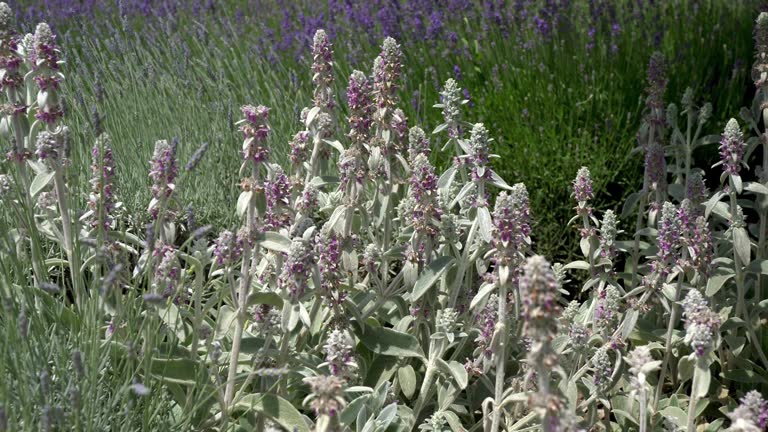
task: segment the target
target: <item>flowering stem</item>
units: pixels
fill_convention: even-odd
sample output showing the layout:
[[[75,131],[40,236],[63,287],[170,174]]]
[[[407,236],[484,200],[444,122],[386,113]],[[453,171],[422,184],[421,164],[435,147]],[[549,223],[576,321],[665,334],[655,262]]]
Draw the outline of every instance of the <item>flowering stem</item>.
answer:
[[[630,291],[636,288],[638,283],[638,273],[640,241],[640,232],[642,228],[647,197],[647,191],[645,185],[641,192],[641,196],[638,203],[638,209],[632,254],[632,280],[630,289],[627,291]]]
[[[698,397],[697,393],[698,389],[698,382],[700,379],[700,369],[702,370],[706,368],[705,360],[697,357],[698,365],[694,368],[692,386],[688,409],[687,424],[686,432],[696,432],[695,419],[696,421],[696,406],[698,402]]]
[[[506,323],[507,301],[507,283],[500,283],[498,297],[498,321],[500,325],[498,328],[499,333],[498,338],[499,342],[495,353],[496,367],[496,375],[494,401],[494,407],[491,432],[497,432],[499,429],[502,411],[501,406],[502,397],[504,389],[506,353],[506,348],[508,336]]]
[[[73,228],[72,222],[69,211],[67,196],[66,186],[61,166],[56,168],[54,178],[54,185],[58,199],[59,208],[62,220],[62,231],[64,242],[64,247],[69,263],[72,283],[76,301],[78,307],[83,307],[84,293],[81,286],[80,267],[78,256],[74,251]]]
[[[463,285],[464,274],[470,264],[469,260],[467,260],[470,248],[474,240],[477,231],[478,223],[476,219],[472,223],[462,254],[462,255],[455,279],[454,280],[454,284],[451,290],[451,300],[448,307],[455,308],[459,292]]]
[[[674,299],[670,306],[670,313],[665,340],[665,350],[660,372],[658,383],[654,400],[654,409],[658,408],[658,403],[661,397],[665,377],[669,363],[672,349],[671,345],[672,341],[672,334],[679,318],[677,304],[680,300],[685,273],[681,270],[678,276]],[[682,263],[688,259],[688,250],[685,246],[682,251]]]
[[[225,397],[225,403],[228,409],[234,399],[235,383],[241,341],[246,318],[245,313],[245,309],[247,305],[247,297],[250,287],[251,272],[250,268],[252,249],[250,242],[253,236],[252,232],[256,217],[255,196],[256,192],[254,189],[249,200],[246,215],[246,240],[243,247],[240,284],[237,298],[233,300],[237,308],[237,324],[230,354],[230,360]],[[258,176],[258,166],[255,162],[252,168],[253,183],[256,184]]]

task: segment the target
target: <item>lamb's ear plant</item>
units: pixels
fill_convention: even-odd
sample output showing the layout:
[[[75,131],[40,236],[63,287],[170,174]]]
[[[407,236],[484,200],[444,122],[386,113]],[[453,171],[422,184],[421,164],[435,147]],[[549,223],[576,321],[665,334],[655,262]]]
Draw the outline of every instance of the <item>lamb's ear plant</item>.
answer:
[[[335,68],[329,35],[320,29],[312,41],[313,104],[299,116],[303,127],[291,139],[290,168],[270,161],[273,142],[268,107],[244,104],[237,127],[242,135],[239,197],[231,206],[240,223],[234,227],[193,227],[181,198],[211,149],[204,143],[185,164],[179,157],[184,141],[157,137],[154,152],[146,155],[151,200],[142,218],[123,215],[114,179],[121,166],[113,151],[120,144],[99,128],[89,156],[88,195],[81,201],[70,140],[62,120],[58,50],[49,28],[43,25],[23,40],[13,34],[10,8],[0,2],[0,65],[7,102],[0,125],[13,150],[0,176],[0,333],[0,430],[144,430],[449,431],[719,430],[764,431],[768,420],[765,400],[752,387],[763,386],[767,364],[759,329],[764,317],[765,178],[749,181],[749,155],[760,140],[747,138],[736,120],[729,121],[721,138],[707,135],[711,106],[696,107],[691,90],[683,94],[682,111],[663,102],[666,82],[661,54],[650,59],[646,116],[638,137],[646,165],[643,187],[621,210],[600,208],[589,167],[580,168],[572,185],[582,260],[552,264],[536,252],[535,214],[531,213],[529,191],[523,183],[509,184],[491,168],[494,134],[484,123],[465,123],[458,83],[448,79],[442,92],[443,124],[435,128],[410,125],[399,107],[403,51],[395,40],[387,37],[371,72],[353,71],[349,76],[345,109],[335,100]],[[706,172],[695,168],[696,149],[718,142],[723,174],[711,197],[704,183]],[[763,103],[766,15],[759,16],[757,30],[759,109]],[[432,143],[443,136],[454,163],[442,172],[435,166]],[[750,128],[760,135],[758,115],[748,114]]]

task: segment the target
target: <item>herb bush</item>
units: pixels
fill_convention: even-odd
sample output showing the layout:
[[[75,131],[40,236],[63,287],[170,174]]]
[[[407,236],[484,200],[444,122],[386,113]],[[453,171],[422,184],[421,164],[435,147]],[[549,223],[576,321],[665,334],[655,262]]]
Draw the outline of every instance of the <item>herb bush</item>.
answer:
[[[191,187],[205,158],[215,157],[205,144],[182,162],[177,141],[157,140],[148,173],[147,227],[132,225],[114,183],[121,166],[108,135],[100,132],[89,154],[91,177],[84,192],[75,167],[84,162],[63,115],[65,79],[60,47],[49,25],[42,23],[29,35],[16,34],[11,7],[0,2],[0,75],[5,96],[0,129],[11,145],[0,179],[0,285],[4,312],[0,318],[0,430],[358,430],[508,430],[766,430],[768,403],[763,399],[768,365],[763,344],[768,227],[768,134],[768,14],[759,14],[755,29],[754,102],[712,135],[712,105],[696,105],[693,90],[683,92],[680,105],[666,104],[667,67],[660,53],[649,58],[647,90],[637,149],[646,162],[642,189],[628,197],[620,213],[595,206],[596,184],[588,167],[578,169],[570,186],[581,260],[553,264],[537,252],[529,193],[524,183],[508,184],[491,164],[495,144],[487,125],[467,122],[460,86],[450,78],[441,89],[442,123],[429,133],[409,124],[400,106],[403,52],[394,38],[385,38],[370,74],[353,70],[346,80],[347,116],[337,102],[332,46],[326,32],[318,29],[312,41],[312,104],[301,112],[301,129],[293,135],[286,166],[274,163],[269,107],[245,104],[236,124],[241,135],[239,195],[230,205],[239,222],[222,231],[186,216],[181,191]],[[433,164],[432,138],[439,137],[452,163],[439,171]],[[695,166],[695,156],[709,147],[718,149],[720,161],[704,170]]]

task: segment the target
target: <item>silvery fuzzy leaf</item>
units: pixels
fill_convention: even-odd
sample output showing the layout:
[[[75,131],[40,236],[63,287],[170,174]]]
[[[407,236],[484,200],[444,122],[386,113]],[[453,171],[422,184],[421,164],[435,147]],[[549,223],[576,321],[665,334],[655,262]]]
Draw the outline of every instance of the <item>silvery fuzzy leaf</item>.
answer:
[[[637,207],[639,201],[642,193],[637,192],[633,192],[635,193],[630,194],[624,202],[621,213],[620,218],[625,218],[633,213]]]
[[[236,209],[237,216],[241,218],[245,215],[247,208],[252,196],[253,192],[251,191],[245,191],[240,194],[237,202]]]
[[[457,171],[457,166],[453,165],[442,173],[438,180],[437,186],[439,189],[443,189],[448,190],[453,182]]]
[[[323,140],[323,143],[324,142],[335,149],[341,154],[342,154],[346,151],[345,150],[342,144],[337,140]]]
[[[426,361],[420,345],[418,341],[414,336],[388,328],[382,327],[374,327],[364,322],[364,333],[362,333],[362,328],[355,327],[358,333],[357,336],[362,344],[374,353],[386,356],[403,357],[415,357],[420,359]]]
[[[466,432],[466,430],[462,424],[457,414],[452,411],[442,411],[443,418],[446,420],[452,432]]]
[[[751,255],[750,251],[751,247],[751,243],[746,229],[742,228],[737,228],[733,230],[733,245],[743,265],[749,264]]]
[[[293,313],[295,314],[298,313],[299,318],[306,328],[311,328],[311,322],[310,317],[308,312],[302,303],[299,302],[293,305],[294,309]]]
[[[590,266],[588,262],[581,260],[577,260],[579,261],[574,261],[567,264],[563,266],[563,269],[574,269],[585,270],[589,270]]]
[[[457,141],[464,152],[466,154],[471,154],[472,150],[470,145],[468,141],[464,139],[457,139]]]
[[[441,256],[430,263],[424,270],[414,286],[411,298],[411,302],[415,302],[424,295],[445,272],[455,263],[455,258],[448,256]]]
[[[466,370],[462,364],[454,360],[446,361],[442,359],[438,358],[436,362],[438,369],[449,377],[451,377],[462,391],[468,385],[468,375]]]
[[[493,227],[490,213],[487,207],[477,207],[477,212],[478,232],[483,240],[487,243],[490,243],[492,239],[492,235]]]
[[[343,250],[342,253],[342,261],[343,269],[347,272],[353,272],[357,271],[358,267],[358,256],[356,251],[352,250],[353,251]]]
[[[292,403],[276,395],[267,393],[253,393],[245,396],[232,408],[236,411],[254,411],[270,419],[279,425],[285,430],[289,430],[297,432],[310,432],[304,417],[293,405]]]
[[[29,192],[31,197],[33,198],[46,187],[50,184],[53,179],[55,175],[55,172],[40,172],[31,183]]]
[[[397,402],[393,402],[381,410],[375,421],[375,425],[378,430],[386,430],[397,416],[398,404]]]
[[[768,195],[768,187],[758,182],[748,182],[744,184],[744,190],[758,194],[763,195]]]
[[[334,211],[330,218],[329,217],[328,225],[330,228],[338,233],[342,233],[344,228],[345,219],[346,211],[346,206],[338,206]]]
[[[714,296],[723,286],[728,280],[735,276],[732,272],[731,274],[721,275],[715,275],[710,277],[707,282],[707,286],[704,294],[708,297]]]
[[[33,159],[28,159],[27,162],[28,166],[36,173],[34,174],[39,174],[48,172],[48,168],[46,164],[40,161]]]
[[[418,279],[419,275],[418,272],[418,266],[411,262],[406,262],[403,267],[403,279],[406,287],[409,289],[413,287]]]
[[[416,389],[416,375],[414,370],[411,365],[407,365],[398,369],[398,382],[402,391],[406,398],[411,399],[415,393]]]
[[[6,137],[7,138],[11,136],[11,128],[10,121],[9,117],[3,117],[0,121],[0,136]],[[0,77],[0,81],[2,81],[2,77]]]
[[[512,189],[500,175],[493,170],[491,168],[490,172],[491,176],[490,183],[499,188],[507,190],[512,190]]]
[[[448,127],[448,123],[443,123],[439,125],[432,131],[432,133],[433,135],[441,132],[447,128]]]
[[[277,252],[288,253],[290,248],[291,240],[285,236],[277,232],[270,231],[264,233],[261,237],[260,241],[260,245],[265,248]]]
[[[738,194],[742,193],[743,189],[743,183],[741,178],[740,175],[736,174],[737,175],[731,175],[730,178],[730,182],[731,186],[735,189]]]
[[[381,137],[383,141],[385,144],[389,144],[391,139],[391,133],[390,129],[384,129],[381,133]]]
[[[320,112],[321,108],[317,106],[311,108],[306,117],[305,124],[305,125],[308,129]]]
[[[282,314],[281,326],[284,333],[289,333],[295,329],[298,324],[299,320],[299,316],[298,311],[294,311],[294,305],[289,304],[285,303],[283,307]]]
[[[694,380],[696,387],[691,389],[692,396],[693,394],[700,398],[705,396],[708,394],[711,380],[711,373],[708,360],[703,359],[699,359],[696,363],[694,372],[696,376]]]
[[[316,176],[309,182],[311,183],[319,188],[328,185],[339,184],[339,176]]]
[[[469,194],[473,189],[474,184],[472,183],[468,183],[464,185],[460,191],[456,196],[451,202],[449,206],[449,209],[454,207],[457,203],[467,197]]]

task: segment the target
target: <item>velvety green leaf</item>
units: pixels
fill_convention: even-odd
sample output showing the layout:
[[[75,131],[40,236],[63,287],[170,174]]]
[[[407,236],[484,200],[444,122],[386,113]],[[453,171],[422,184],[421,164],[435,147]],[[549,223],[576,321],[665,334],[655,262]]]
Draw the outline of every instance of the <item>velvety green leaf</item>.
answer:
[[[752,262],[746,267],[746,271],[751,273],[768,275],[768,260],[757,260]]]
[[[196,385],[196,375],[198,363],[188,358],[173,358],[171,359],[154,359],[151,363],[151,372],[156,376],[162,380],[178,384],[187,385]]]
[[[411,365],[407,365],[398,369],[398,381],[401,389],[406,398],[411,399],[415,393],[416,387],[416,375],[414,370]]]
[[[291,403],[276,395],[272,394],[261,394],[257,393],[244,396],[235,406],[235,410],[254,410],[271,419],[287,430],[301,432],[310,432],[304,417]]]
[[[396,417],[397,413],[397,402],[393,402],[385,407],[379,414],[376,419],[377,421],[377,426],[384,430],[389,426]]]
[[[490,242],[492,239],[492,234],[493,228],[491,216],[488,208],[483,206],[477,208],[477,213],[478,233],[482,239],[486,242]]]
[[[468,381],[468,375],[466,370],[463,365],[456,361],[452,360],[447,362],[441,359],[437,359],[437,363],[438,367],[442,372],[451,377],[462,390],[467,387]]]
[[[276,307],[281,308],[283,304],[283,299],[275,292],[265,292],[252,292],[248,297],[247,303],[249,306],[258,304],[262,304],[271,305]]]
[[[621,213],[620,218],[624,219],[634,213],[639,201],[641,195],[638,191],[629,195],[624,202]]]
[[[513,190],[512,189],[500,175],[495,172],[496,171],[490,170],[491,176],[490,183],[497,187],[501,189],[509,190]]]
[[[239,195],[238,200],[236,206],[236,213],[241,219],[246,212],[250,200],[252,196],[252,191],[244,191]]]
[[[467,430],[463,426],[457,414],[452,411],[442,411],[443,417],[447,422],[452,431],[453,432],[464,432]]]
[[[743,383],[747,383],[753,385],[758,384],[768,384],[768,382],[765,378],[751,370],[745,369],[732,369],[724,372],[724,378],[729,380]]]
[[[678,364],[678,377],[683,383],[691,379],[692,380],[695,363],[689,356],[684,356],[679,359]]]
[[[750,250],[751,244],[746,229],[742,228],[735,228],[733,232],[734,247],[740,259],[743,264],[748,264],[750,261]]]
[[[707,282],[707,286],[704,294],[708,297],[714,296],[722,287],[726,282],[734,276],[734,274],[726,274],[724,275],[715,275],[709,278]]]
[[[470,309],[473,310],[480,304],[484,302],[484,301],[493,291],[497,286],[493,283],[489,283],[481,286],[477,293],[472,300],[470,304]]]
[[[454,264],[455,260],[453,257],[443,256],[434,260],[423,270],[421,275],[414,285],[411,302],[415,302],[424,295],[441,276]]]
[[[679,428],[685,428],[687,421],[687,415],[685,411],[678,407],[673,406],[669,406],[659,411],[663,416],[667,417],[673,421]]]
[[[377,356],[370,366],[364,380],[364,384],[370,387],[378,387],[383,382],[391,379],[397,371],[398,367],[398,358],[392,356],[384,355],[382,356]]]
[[[365,395],[357,398],[351,401],[344,409],[341,413],[339,420],[342,424],[347,425],[351,425],[356,419],[358,414],[365,404],[369,399],[369,395]]]
[[[364,334],[357,334],[363,345],[375,353],[387,356],[425,358],[418,341],[414,336],[404,333],[399,332],[389,328],[366,326]]]
[[[564,269],[572,269],[585,270],[589,270],[590,266],[588,262],[582,260],[578,260],[569,263],[563,266]]]
[[[42,172],[35,177],[30,186],[29,193],[33,198],[47,186],[53,179],[55,175],[55,172]]]
[[[439,177],[437,185],[439,189],[449,188],[453,182],[454,179],[457,172],[457,166],[451,166]]]
[[[696,387],[692,389],[692,393],[701,398],[702,397],[707,396],[711,380],[711,372],[709,367],[702,361],[697,361],[694,373],[696,374],[694,381],[696,383]]]
[[[274,251],[284,253],[288,253],[290,249],[291,241],[288,237],[276,232],[269,231],[264,233],[262,238],[260,240],[260,245],[265,248]]]
[[[744,184],[744,190],[758,194],[764,195],[768,195],[768,187],[760,183],[756,182],[748,182]]]

